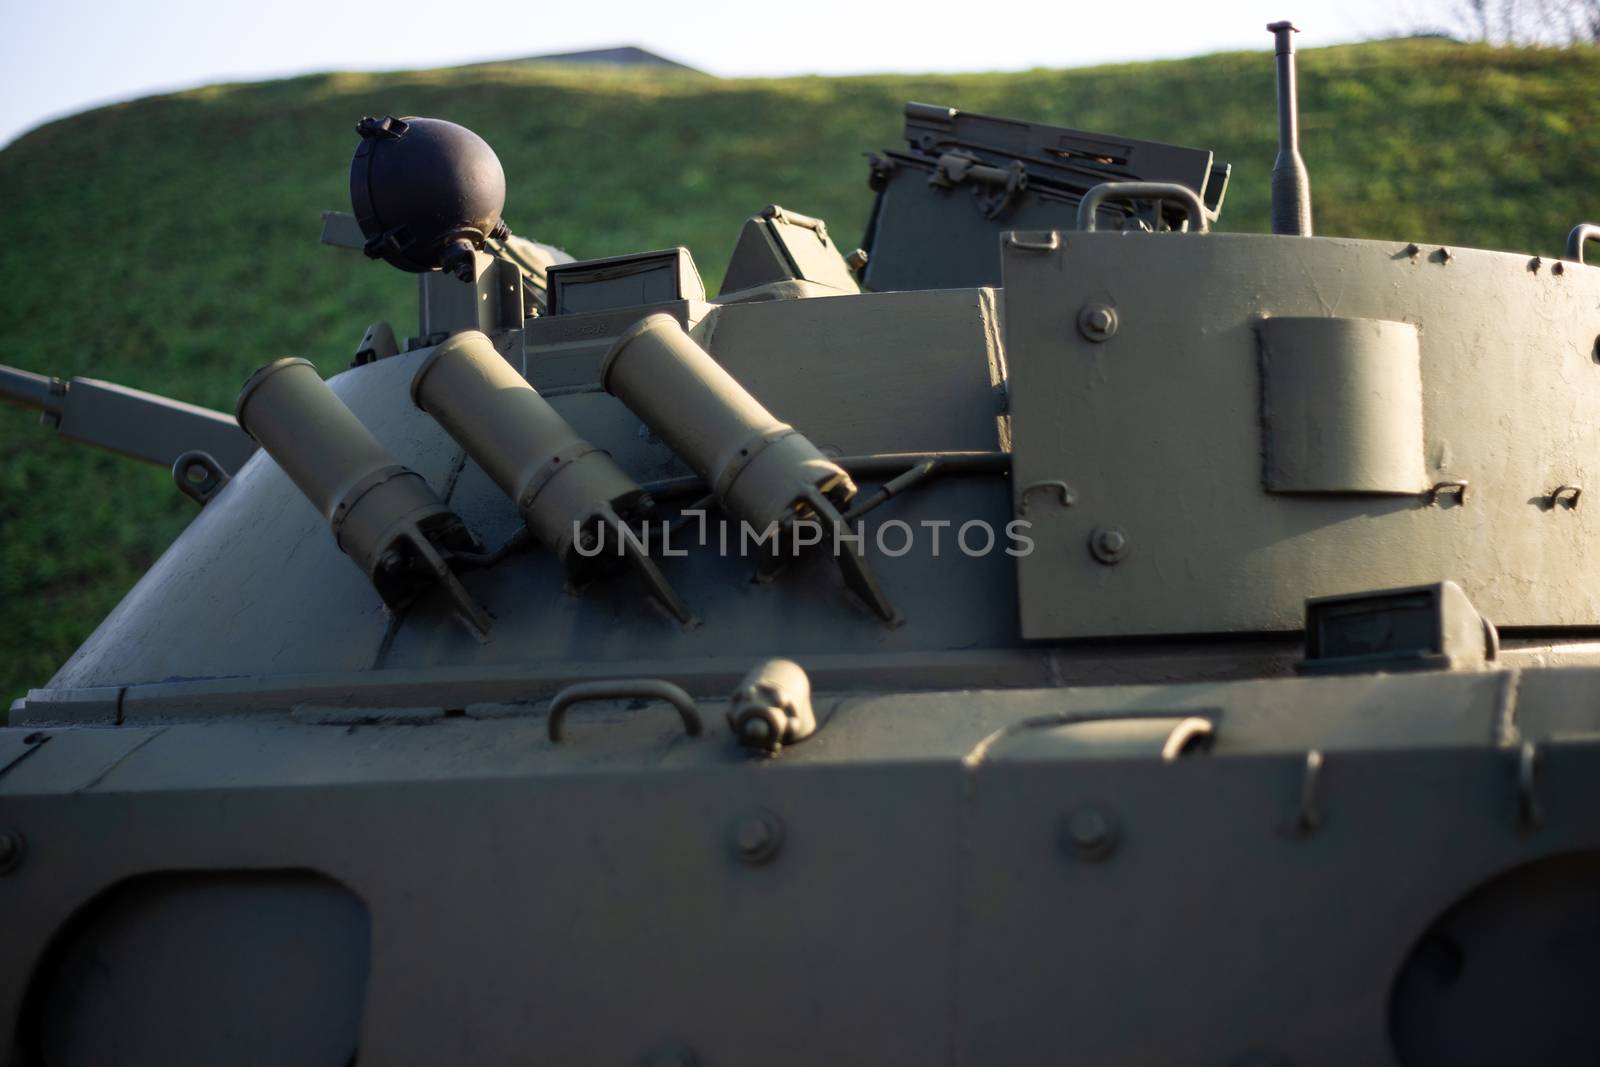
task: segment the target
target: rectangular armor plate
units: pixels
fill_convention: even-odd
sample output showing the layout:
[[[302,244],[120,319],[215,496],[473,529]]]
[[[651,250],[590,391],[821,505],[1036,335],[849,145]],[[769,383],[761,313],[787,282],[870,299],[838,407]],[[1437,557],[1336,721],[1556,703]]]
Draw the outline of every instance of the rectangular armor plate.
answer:
[[[1035,550],[1017,561],[1022,631],[1030,639],[1300,630],[1306,598],[1455,580],[1482,614],[1500,627],[1600,625],[1600,571],[1593,562],[1600,512],[1571,500],[1600,458],[1600,369],[1592,356],[1600,296],[1600,269],[1531,270],[1525,256],[1456,248],[1446,256],[1409,256],[1403,243],[1272,236],[1061,232],[1012,234],[1003,239],[1004,315],[1014,454],[1013,495],[1018,516],[1030,521]]]

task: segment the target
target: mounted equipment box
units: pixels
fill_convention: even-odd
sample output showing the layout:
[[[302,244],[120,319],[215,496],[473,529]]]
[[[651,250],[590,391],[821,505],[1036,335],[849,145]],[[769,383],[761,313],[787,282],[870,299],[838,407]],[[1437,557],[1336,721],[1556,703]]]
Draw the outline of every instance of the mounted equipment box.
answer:
[[[905,108],[908,150],[869,155],[870,185],[878,193],[861,247],[867,255],[863,278],[866,288],[879,291],[997,286],[1001,283],[999,236],[1002,231],[1074,229],[1079,201],[1089,189],[1106,182],[1144,181],[1178,183],[1196,191],[1212,218],[1220,211],[1231,167],[1204,150],[969,113],[943,106],[911,103]],[[1183,229],[1186,223],[1183,207],[1173,201],[1102,205],[1096,217],[1100,229]]]

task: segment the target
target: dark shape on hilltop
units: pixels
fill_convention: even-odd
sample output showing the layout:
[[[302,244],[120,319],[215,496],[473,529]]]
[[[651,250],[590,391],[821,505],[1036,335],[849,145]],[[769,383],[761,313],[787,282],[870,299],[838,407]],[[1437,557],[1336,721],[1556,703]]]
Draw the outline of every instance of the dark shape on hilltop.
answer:
[[[654,67],[699,74],[707,73],[636,46],[624,45],[613,47],[524,57],[509,61],[525,63]]]

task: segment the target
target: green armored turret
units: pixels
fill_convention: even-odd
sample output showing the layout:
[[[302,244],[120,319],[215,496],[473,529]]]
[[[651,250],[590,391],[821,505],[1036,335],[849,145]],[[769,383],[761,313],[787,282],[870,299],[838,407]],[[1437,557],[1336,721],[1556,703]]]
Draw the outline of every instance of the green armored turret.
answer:
[[[90,1064],[1405,1064],[1592,1062],[1600,1052],[1589,1016],[1600,989],[1600,578],[1595,507],[1582,503],[1600,453],[1599,272],[1581,261],[1595,226],[1577,226],[1562,261],[1427,243],[1312,236],[1310,182],[1298,149],[1290,24],[1274,23],[1282,142],[1268,234],[1217,231],[1231,170],[1208,150],[910,103],[904,144],[868,160],[875,201],[861,246],[846,251],[806,209],[749,204],[718,296],[682,246],[583,261],[509,232],[500,163],[476,133],[423,116],[362,119],[352,172],[353,214],[326,214],[323,237],[418,276],[418,325],[370,324],[346,370],[324,381],[303,358],[241,364],[236,418],[102,383],[0,370],[0,391],[74,437],[168,467],[198,509],[191,524],[59,672],[16,702],[0,742],[0,1011],[7,1063]]]

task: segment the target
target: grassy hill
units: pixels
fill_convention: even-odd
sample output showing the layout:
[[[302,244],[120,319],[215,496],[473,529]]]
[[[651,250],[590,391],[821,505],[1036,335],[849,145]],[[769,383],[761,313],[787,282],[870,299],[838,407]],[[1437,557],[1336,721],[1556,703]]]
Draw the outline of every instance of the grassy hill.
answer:
[[[229,410],[241,380],[258,365],[283,353],[307,356],[328,374],[343,367],[368,322],[387,317],[403,335],[414,323],[414,282],[385,266],[316,245],[321,208],[347,208],[346,177],[355,121],[363,114],[433,114],[472,126],[497,149],[509,178],[507,216],[514,229],[589,257],[686,243],[714,293],[743,216],[772,201],[825,218],[848,249],[870,206],[861,152],[898,144],[902,103],[909,99],[1213,148],[1235,167],[1221,229],[1265,230],[1275,132],[1272,58],[1267,50],[1173,62],[995,75],[717,81],[691,75],[496,65],[406,74],[337,74],[198,90],[96,110],[33,131],[0,153],[0,361],[55,375],[91,375]],[[1600,218],[1600,51],[1503,50],[1419,40],[1306,51],[1301,58],[1304,152],[1311,170],[1318,232],[1554,253],[1575,221]],[[194,511],[162,471],[68,444],[17,409],[0,407],[0,712],[29,686],[41,685],[179,531]]]

